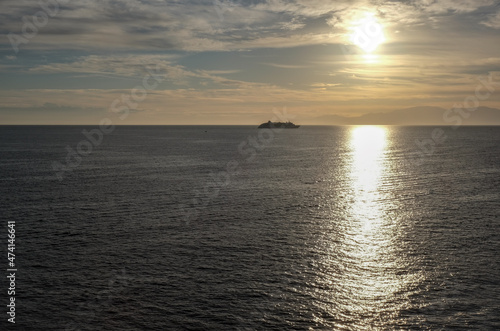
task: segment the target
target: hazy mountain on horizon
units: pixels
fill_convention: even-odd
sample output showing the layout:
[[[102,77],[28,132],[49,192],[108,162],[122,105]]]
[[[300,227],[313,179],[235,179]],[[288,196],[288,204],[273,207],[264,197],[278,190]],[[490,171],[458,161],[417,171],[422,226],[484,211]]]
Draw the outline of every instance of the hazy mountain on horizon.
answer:
[[[478,107],[473,113],[463,108],[462,116],[458,111],[454,112],[444,108],[429,106],[421,106],[407,108],[385,113],[370,113],[355,117],[349,117],[338,115],[325,115],[314,118],[310,120],[304,120],[301,124],[311,124],[320,122],[326,125],[455,125],[458,123],[462,125],[500,125],[500,109],[487,107]]]

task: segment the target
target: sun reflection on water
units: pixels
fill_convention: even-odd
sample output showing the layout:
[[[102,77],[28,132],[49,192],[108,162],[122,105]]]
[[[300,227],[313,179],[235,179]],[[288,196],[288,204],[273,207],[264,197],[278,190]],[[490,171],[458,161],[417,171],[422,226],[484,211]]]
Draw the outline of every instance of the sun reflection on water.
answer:
[[[408,243],[408,229],[411,229],[411,207],[407,209],[406,199],[399,199],[406,186],[404,173],[400,173],[399,160],[397,155],[398,133],[389,127],[375,126],[360,126],[342,129],[342,137],[335,142],[341,152],[331,168],[332,180],[329,189],[330,195],[324,198],[330,201],[325,222],[321,224],[323,233],[318,242],[318,251],[323,253],[316,260],[320,272],[315,281],[315,295],[322,294],[322,299],[314,305],[328,317],[321,320],[330,324],[332,329],[355,330],[392,329],[406,319],[407,311],[414,305],[409,298],[415,293],[425,276],[420,269],[414,267],[418,258],[409,254],[412,250]]]
[[[345,294],[342,303],[342,310],[356,317],[358,327],[363,327],[362,316],[372,319],[388,318],[395,313],[386,303],[401,286],[396,275],[398,259],[394,243],[396,228],[388,213],[390,206],[383,201],[384,197],[381,188],[386,172],[387,159],[385,158],[388,138],[388,128],[372,126],[352,127],[350,138],[351,161],[349,173],[351,190],[350,199],[349,217],[341,228],[343,232],[343,241],[340,247],[347,266],[345,272],[341,275],[339,290]]]
[[[370,126],[354,127],[351,133],[352,162],[351,173],[351,178],[357,204],[355,210],[360,216],[377,216],[379,212],[376,203],[375,205],[381,175],[383,171],[383,158],[386,145],[386,129],[382,127]]]

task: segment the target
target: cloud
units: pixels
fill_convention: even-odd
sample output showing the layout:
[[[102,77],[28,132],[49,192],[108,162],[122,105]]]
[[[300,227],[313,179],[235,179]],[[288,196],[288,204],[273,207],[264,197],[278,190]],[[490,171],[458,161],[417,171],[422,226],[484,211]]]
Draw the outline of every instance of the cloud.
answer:
[[[500,12],[499,10],[496,14],[490,15],[488,17],[486,21],[481,22],[481,24],[483,24],[491,28],[496,29],[500,29]]]
[[[165,80],[172,84],[179,85],[189,85],[190,83],[207,81],[226,86],[248,87],[252,86],[263,85],[258,83],[251,83],[239,80],[229,79],[223,76],[237,73],[241,70],[190,70],[183,66],[174,63],[175,56],[153,55],[100,56],[94,55],[82,56],[75,61],[67,62],[53,63],[35,66],[27,70],[31,73],[46,74],[55,74],[59,73],[72,74],[81,74],[95,76],[128,77],[141,79],[146,75],[154,73],[159,75]]]
[[[477,10],[482,7],[490,6],[496,3],[494,0],[420,0],[415,2],[417,6],[422,9],[426,12],[439,14],[450,13],[468,13],[473,12]]]
[[[91,55],[87,56],[82,56],[73,62],[61,63],[53,63],[36,66],[28,70],[35,73],[80,73],[104,75],[126,76],[133,77],[143,75],[147,72],[145,68],[159,66],[172,72],[172,75],[182,75],[182,67],[171,65],[171,60],[176,58],[172,56],[154,55],[136,55],[114,56],[106,56]]]
[[[462,13],[470,13],[494,4],[495,0],[445,0],[387,1],[365,0],[352,1],[314,0],[224,1],[215,2],[209,1],[102,0],[98,3],[88,0],[69,2],[59,8],[57,14],[49,18],[46,25],[38,29],[38,34],[26,44],[20,45],[26,49],[51,49],[99,50],[112,48],[116,50],[145,50],[192,51],[236,50],[263,47],[277,48],[340,42],[339,35],[345,32],[351,22],[366,12],[375,13],[385,24],[406,27],[439,20],[439,17]],[[21,35],[23,24],[21,17],[30,17],[42,9],[37,2],[25,0],[4,0],[2,4],[3,14],[0,23],[0,33],[7,34],[11,32]],[[492,27],[497,27],[498,18],[492,17],[483,24]],[[11,47],[6,37],[3,41],[3,48]]]
[[[262,63],[265,65],[274,67],[278,68],[287,69],[301,69],[308,68],[311,66],[307,65],[289,65],[285,64],[269,63]]]
[[[293,18],[290,22],[284,22],[280,23],[283,29],[292,31],[295,30],[303,28],[306,24],[302,22],[298,19],[297,18]]]

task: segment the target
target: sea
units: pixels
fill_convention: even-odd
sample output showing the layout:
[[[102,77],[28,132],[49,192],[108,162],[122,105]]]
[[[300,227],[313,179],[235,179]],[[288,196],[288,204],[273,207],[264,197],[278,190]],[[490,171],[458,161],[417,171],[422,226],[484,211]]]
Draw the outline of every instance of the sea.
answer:
[[[500,127],[301,126],[297,129],[260,129],[252,126],[0,126],[0,181],[2,233],[1,330],[483,330],[500,330]],[[15,276],[15,294],[7,294],[12,272]],[[9,304],[14,296],[14,325]]]

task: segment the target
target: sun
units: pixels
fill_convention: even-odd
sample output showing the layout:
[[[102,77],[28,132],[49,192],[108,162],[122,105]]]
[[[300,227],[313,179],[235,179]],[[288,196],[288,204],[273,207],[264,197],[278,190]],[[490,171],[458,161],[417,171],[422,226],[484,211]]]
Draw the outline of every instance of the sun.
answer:
[[[363,50],[366,54],[370,54],[376,50],[385,40],[385,38],[382,25],[376,20],[375,14],[371,13],[365,13],[363,17],[357,21],[353,21],[350,30],[352,31],[349,37],[351,42]]]

